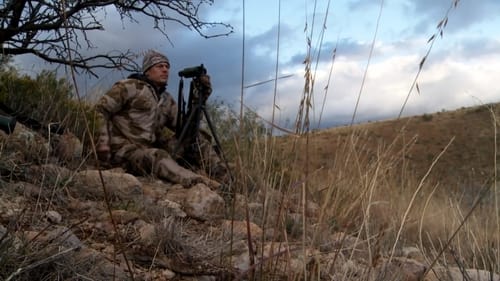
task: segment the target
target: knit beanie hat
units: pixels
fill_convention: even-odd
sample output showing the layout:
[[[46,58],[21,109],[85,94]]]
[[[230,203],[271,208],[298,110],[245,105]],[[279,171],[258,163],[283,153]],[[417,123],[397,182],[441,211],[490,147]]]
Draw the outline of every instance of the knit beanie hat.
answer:
[[[144,56],[143,60],[143,64],[142,69],[144,74],[149,68],[159,63],[166,63],[170,66],[169,60],[166,56],[155,50],[148,50]]]

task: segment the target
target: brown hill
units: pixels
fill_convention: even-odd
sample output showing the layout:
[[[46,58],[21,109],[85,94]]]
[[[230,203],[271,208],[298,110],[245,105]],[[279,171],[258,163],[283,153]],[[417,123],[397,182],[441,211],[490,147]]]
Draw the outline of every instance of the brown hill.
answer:
[[[468,187],[478,187],[493,180],[494,176],[496,156],[498,156],[496,140],[498,134],[496,127],[498,115],[500,111],[500,104],[491,104],[481,106],[457,109],[458,110],[369,123],[357,125],[350,127],[338,127],[312,133],[309,137],[306,154],[304,145],[299,151],[299,165],[303,165],[307,154],[310,171],[327,170],[334,168],[345,160],[347,150],[354,148],[358,157],[372,162],[384,158],[390,158],[391,164],[394,169],[401,169],[401,176],[413,175],[419,180],[430,170],[428,180],[438,181],[442,184],[461,188]]]

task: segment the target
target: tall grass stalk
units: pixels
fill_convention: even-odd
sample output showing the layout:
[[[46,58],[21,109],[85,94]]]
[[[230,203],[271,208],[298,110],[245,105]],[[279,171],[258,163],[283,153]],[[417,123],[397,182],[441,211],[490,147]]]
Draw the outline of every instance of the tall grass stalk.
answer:
[[[330,6],[331,1],[330,0],[327,2],[327,6],[326,8],[322,26],[321,29],[320,34],[318,37],[318,41],[315,48],[316,52],[316,54],[312,56],[315,57],[315,67],[313,73],[313,77],[311,83],[311,102],[312,106],[313,118],[316,116],[315,111],[315,107],[313,106],[315,103],[313,94],[315,85],[317,71],[318,69],[321,56],[321,52],[323,44],[326,28],[327,30],[327,21],[329,16]],[[328,87],[329,82],[328,82],[326,87]],[[318,123],[319,125],[319,120]]]
[[[245,68],[245,55],[246,33],[246,11],[245,0],[242,0],[242,47],[241,68],[241,78],[240,99],[240,133],[243,133],[244,129],[243,126],[244,126],[243,122],[244,110],[244,100]]]
[[[420,90],[418,84],[418,80],[425,64],[430,54],[435,42],[438,37],[443,37],[445,27],[447,26],[448,21],[448,17],[450,13],[453,9],[457,7],[460,0],[452,0],[450,5],[446,12],[444,17],[440,20],[436,28],[436,32],[428,39],[427,43],[430,43],[426,53],[420,61],[418,70],[415,76],[408,92],[398,115],[398,119],[401,117],[413,90],[416,88],[417,92],[420,93]]]
[[[335,62],[337,51],[338,43],[338,39],[336,45],[334,48],[332,52],[331,60],[328,78],[327,82],[324,88],[324,91],[323,100],[321,104],[321,108],[318,120],[317,127],[320,128],[323,114],[326,103],[327,98],[329,89],[331,85],[331,79],[333,71],[333,67]]]
[[[352,126],[354,123],[361,96],[363,92],[364,87],[370,64],[373,54],[373,52],[379,28],[381,17],[382,19],[382,13],[384,5],[384,0],[382,0],[380,4],[379,14],[378,15],[375,29],[374,34],[371,45],[367,63],[365,69],[362,80],[359,92],[358,93],[350,125]]]
[[[278,27],[277,34],[276,51],[275,72],[274,86],[273,93],[272,115],[271,120],[272,123],[275,123],[275,113],[277,105],[276,102],[277,96],[278,78],[279,72],[280,52],[280,48],[281,26],[281,0],[278,0],[278,8],[277,29]],[[272,136],[274,127],[271,127],[270,132]]]
[[[494,191],[495,209],[496,219],[497,233],[500,233],[500,192],[498,186],[497,182],[498,176],[497,166],[498,144],[497,134],[498,128],[497,126],[499,122],[495,113],[491,107],[490,110],[493,122],[494,142],[494,153],[493,157],[494,167]],[[496,260],[500,262],[500,234],[496,237],[496,245],[497,253]],[[500,270],[498,267],[497,270]]]

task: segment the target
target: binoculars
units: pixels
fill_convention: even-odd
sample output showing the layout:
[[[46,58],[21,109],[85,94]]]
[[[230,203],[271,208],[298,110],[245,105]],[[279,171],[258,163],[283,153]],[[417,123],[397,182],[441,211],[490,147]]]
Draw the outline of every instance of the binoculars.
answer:
[[[202,63],[200,66],[190,67],[184,69],[180,71],[179,71],[178,75],[181,77],[188,78],[197,77],[199,76],[207,73],[207,71]]]
[[[16,121],[17,121],[15,117],[0,115],[0,130],[4,131],[7,134],[11,134],[14,130],[16,125]]]

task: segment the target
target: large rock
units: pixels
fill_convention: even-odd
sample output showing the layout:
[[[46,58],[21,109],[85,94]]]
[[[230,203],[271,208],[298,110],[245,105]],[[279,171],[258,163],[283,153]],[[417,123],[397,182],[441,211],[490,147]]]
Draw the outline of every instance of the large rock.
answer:
[[[488,271],[476,269],[461,269],[457,267],[436,267],[427,274],[424,280],[427,281],[461,281],[465,280],[470,281],[500,281],[500,275]]]
[[[5,238],[3,237],[7,235],[7,230],[4,226],[0,224],[0,238]]]
[[[28,231],[24,232],[24,237],[29,241],[39,242],[48,244],[51,243],[55,243],[60,246],[67,248],[81,248],[86,246],[83,243],[71,230],[64,226],[56,226],[45,229],[41,231]]]
[[[225,203],[222,197],[205,185],[203,184],[198,184],[190,188],[189,188],[185,199],[183,203],[186,213],[191,217],[205,221],[209,220],[213,220],[222,218],[224,214],[224,209]]]
[[[427,268],[424,264],[411,259],[403,258],[396,257],[391,259],[382,259],[382,261],[371,273],[370,280],[393,280],[414,281],[418,281],[422,280],[424,274]]]
[[[223,198],[204,184],[200,183],[190,188],[173,188],[167,192],[166,197],[169,200],[180,204],[187,215],[192,218],[204,221],[208,221],[220,219],[224,216],[224,210],[225,204]]]
[[[83,248],[68,259],[67,262],[73,266],[71,267],[76,267],[75,271],[81,276],[82,280],[132,280],[130,273],[127,272],[126,263],[119,264],[111,262],[104,254],[89,248]]]
[[[249,228],[246,221],[238,221],[224,220],[221,225],[223,234],[225,238],[236,240],[244,239],[248,239],[248,229],[250,232],[250,234],[253,240],[258,239],[262,239],[263,232],[261,228],[253,222],[249,222]]]
[[[70,190],[74,192],[73,196],[79,196],[80,198],[99,199],[104,199],[104,190],[106,190],[109,200],[136,200],[142,198],[143,193],[141,182],[133,175],[119,171],[117,172],[110,170],[101,171],[104,182],[104,188],[98,170],[83,170],[85,171],[78,172],[73,179],[74,184],[72,185]]]

